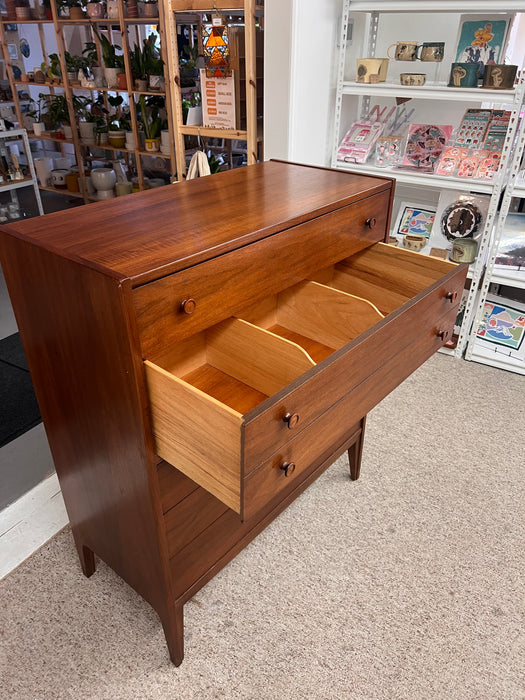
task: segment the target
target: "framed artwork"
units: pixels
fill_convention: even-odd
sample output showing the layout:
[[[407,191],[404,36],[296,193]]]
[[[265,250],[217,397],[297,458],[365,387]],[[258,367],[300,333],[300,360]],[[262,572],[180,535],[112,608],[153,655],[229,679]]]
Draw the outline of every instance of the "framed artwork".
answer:
[[[462,15],[460,19],[455,62],[470,63],[479,63],[479,77],[483,77],[484,67],[487,63],[503,63],[508,35],[514,13],[503,13],[492,16],[474,15]]]
[[[18,48],[16,44],[10,43],[11,44],[7,44],[8,54],[10,60],[18,60]]]
[[[493,295],[487,295],[480,324],[476,332],[476,352],[488,356],[496,354],[514,360],[525,361],[525,304]]]
[[[511,281],[521,281],[525,280],[525,214],[521,213],[509,213],[505,222],[494,264],[494,269],[498,275],[506,277]]]
[[[434,222],[436,210],[430,207],[423,207],[407,202],[400,202],[398,214],[394,228],[393,235],[401,242],[404,235],[410,234],[415,235],[421,235],[428,239],[430,236]]]

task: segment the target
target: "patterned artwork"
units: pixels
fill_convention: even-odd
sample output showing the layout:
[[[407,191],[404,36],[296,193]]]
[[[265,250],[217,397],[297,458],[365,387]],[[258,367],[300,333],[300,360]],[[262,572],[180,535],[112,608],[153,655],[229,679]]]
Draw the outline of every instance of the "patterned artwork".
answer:
[[[227,27],[223,26],[202,25],[202,38],[207,77],[227,77],[231,76],[231,70],[229,60],[229,43]]]
[[[439,159],[452,132],[453,127],[449,125],[412,124],[410,126],[402,164],[405,166],[410,166],[432,170],[434,165]]]
[[[518,308],[514,308],[507,303],[497,302],[487,299],[484,306],[484,310],[481,322],[477,331],[477,336],[486,341],[515,350],[519,350],[524,342],[525,336],[525,313]]]

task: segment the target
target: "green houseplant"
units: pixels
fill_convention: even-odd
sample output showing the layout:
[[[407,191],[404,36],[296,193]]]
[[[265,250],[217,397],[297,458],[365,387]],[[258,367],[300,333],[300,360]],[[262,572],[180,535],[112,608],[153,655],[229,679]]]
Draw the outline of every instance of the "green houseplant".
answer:
[[[45,130],[46,126],[44,119],[47,111],[47,103],[48,93],[39,93],[38,100],[31,99],[31,102],[35,107],[27,112],[27,116],[35,120],[32,125],[35,136],[39,135]]]
[[[145,139],[145,150],[153,152],[159,150],[160,136],[163,124],[163,121],[160,115],[159,107],[154,100],[146,99],[144,95],[140,95],[138,102],[140,117],[140,121]]]

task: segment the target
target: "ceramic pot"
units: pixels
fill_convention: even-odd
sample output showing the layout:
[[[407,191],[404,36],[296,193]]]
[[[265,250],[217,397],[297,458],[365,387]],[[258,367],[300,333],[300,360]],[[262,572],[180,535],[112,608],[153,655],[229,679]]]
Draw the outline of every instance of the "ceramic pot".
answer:
[[[104,75],[106,83],[108,88],[118,88],[118,82],[117,75],[121,70],[117,68],[110,68],[104,67]]]
[[[135,87],[136,91],[142,92],[146,92],[147,90],[148,85],[148,81],[145,79],[135,79]]]
[[[79,183],[79,174],[75,172],[70,172],[65,176],[66,187],[68,191],[75,192],[80,192]]]
[[[52,186],[58,189],[66,189],[66,177],[70,171],[65,169],[55,169],[51,171],[51,182]]]
[[[34,122],[33,125],[33,131],[35,136],[40,136],[45,130],[45,124],[42,122]]]
[[[119,90],[127,90],[127,77],[125,73],[121,72],[117,73],[117,86]]]
[[[117,19],[119,16],[118,4],[118,0],[107,0],[107,4],[106,8],[107,16],[108,18]]]
[[[81,6],[74,6],[70,7],[69,14],[70,19],[73,20],[80,20],[85,18],[84,13]]]
[[[158,2],[145,2],[143,6],[144,17],[150,17],[148,18],[158,17],[159,12],[158,9]]]
[[[418,59],[424,62],[439,62],[443,61],[445,42],[424,42],[418,49]]]
[[[150,139],[146,138],[145,141],[145,150],[148,152],[158,152],[159,150],[160,142],[160,138]]]
[[[389,58],[365,58],[361,59],[357,59],[357,69],[356,82],[361,83],[370,83],[385,82],[387,74],[389,62]]]
[[[135,141],[133,132],[129,131],[128,130],[125,134],[125,148],[129,150],[133,150],[135,147]]]
[[[117,197],[126,195],[132,193],[133,186],[131,182],[128,181],[124,182],[116,183],[115,188]]]
[[[72,139],[73,135],[72,131],[72,127],[70,125],[64,124],[62,128],[63,128],[65,138],[68,139]]]
[[[88,2],[86,6],[86,11],[89,18],[98,19],[104,18],[104,4],[100,2]]]
[[[414,86],[420,86],[425,84],[426,78],[426,74],[416,73],[400,73],[400,79],[401,85]]]
[[[94,126],[95,126],[93,122],[84,122],[79,122],[79,127],[80,137],[82,141],[87,141],[93,144],[94,140]]]
[[[450,257],[451,260],[458,263],[471,263],[475,261],[478,245],[477,241],[471,238],[462,238],[454,240]]]
[[[48,186],[50,182],[51,176],[51,172],[53,168],[53,159],[49,157],[43,157],[39,158],[34,158],[34,165],[38,180],[43,187]]]
[[[126,136],[126,132],[123,130],[116,130],[112,131],[109,131],[108,136],[110,145],[115,148],[122,148],[125,146]]]
[[[479,71],[478,63],[452,63],[450,77],[448,85],[450,87],[477,87],[478,81],[478,69]]]
[[[197,106],[195,107],[189,107],[187,115],[186,124],[189,125],[195,125],[197,126],[202,125],[202,106]]]
[[[484,66],[483,83],[481,87],[491,89],[511,89],[514,87],[514,83],[518,67],[517,65],[510,65],[488,64]]]
[[[97,190],[112,190],[116,182],[116,176],[115,171],[111,168],[102,167],[100,168],[94,168],[91,172],[91,179],[94,186]]]
[[[165,86],[164,83],[164,77],[159,75],[149,75],[149,89],[153,91],[163,91]]]

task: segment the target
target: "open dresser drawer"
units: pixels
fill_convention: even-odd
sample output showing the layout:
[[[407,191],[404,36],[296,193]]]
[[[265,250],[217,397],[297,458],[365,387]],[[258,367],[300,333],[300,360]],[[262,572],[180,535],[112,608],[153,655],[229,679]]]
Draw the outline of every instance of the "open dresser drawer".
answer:
[[[145,366],[157,454],[247,519],[278,493],[287,488],[346,440],[355,423],[433,353],[451,334],[467,269],[451,263],[377,243],[287,288],[236,311],[232,316],[196,334],[147,354]]]

